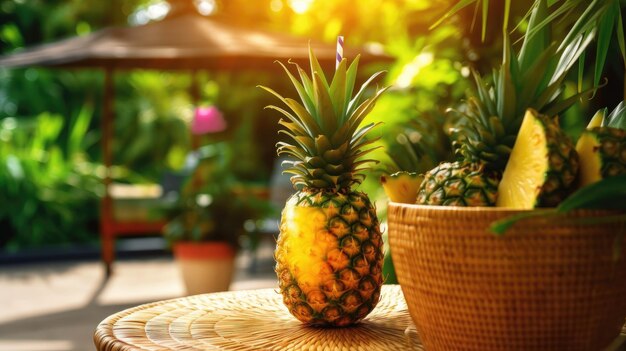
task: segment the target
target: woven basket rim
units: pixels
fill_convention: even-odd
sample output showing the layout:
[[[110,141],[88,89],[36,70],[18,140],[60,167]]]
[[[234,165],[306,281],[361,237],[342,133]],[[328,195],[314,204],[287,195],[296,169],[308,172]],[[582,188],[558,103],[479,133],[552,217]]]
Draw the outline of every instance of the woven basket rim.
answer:
[[[414,209],[415,210],[423,210],[445,212],[457,212],[474,213],[479,212],[484,213],[486,212],[496,214],[508,214],[512,215],[522,213],[528,213],[541,211],[554,210],[554,207],[550,207],[534,209],[517,209],[501,207],[471,206],[464,207],[460,206],[441,206],[431,205],[411,204],[389,201],[388,206],[393,207]],[[611,214],[624,213],[624,211],[604,209],[577,209],[569,212],[571,214],[588,214],[592,213],[597,214]]]

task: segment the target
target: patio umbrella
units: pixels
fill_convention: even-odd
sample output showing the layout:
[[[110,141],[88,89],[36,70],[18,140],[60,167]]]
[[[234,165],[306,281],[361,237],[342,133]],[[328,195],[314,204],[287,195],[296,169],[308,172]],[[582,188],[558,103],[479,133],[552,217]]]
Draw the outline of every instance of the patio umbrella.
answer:
[[[195,13],[184,13],[168,17],[161,21],[135,27],[121,27],[107,28],[87,35],[33,47],[0,58],[0,66],[5,67],[45,66],[50,67],[92,67],[164,69],[193,69],[228,70],[250,68],[268,68],[276,66],[272,63],[278,59],[291,59],[297,62],[306,62],[308,55],[307,40],[277,33],[233,26],[220,16],[205,17]],[[330,65],[335,61],[335,50],[334,46],[311,41],[311,45],[315,51],[321,64]],[[363,62],[383,57],[366,51],[361,52]],[[347,48],[347,56],[355,57]]]
[[[218,16],[205,17],[197,13],[191,1],[172,1],[172,9],[164,20],[134,27],[115,27],[103,29],[90,34],[32,47],[0,58],[0,67],[10,68],[35,66],[69,68],[101,68],[105,71],[102,126],[103,140],[103,162],[107,170],[112,166],[111,142],[113,138],[113,125],[114,115],[112,105],[114,97],[113,72],[117,69],[177,69],[196,71],[202,69],[211,70],[278,69],[274,61],[288,59],[303,64],[308,63],[308,44],[313,48],[321,64],[331,68],[335,61],[335,46],[277,33],[234,26],[225,19]],[[101,227],[102,255],[109,275],[114,255],[114,237],[118,234],[158,232],[164,223],[118,222],[113,219],[112,200],[108,191],[111,179],[107,171],[104,182],[107,190],[101,206]],[[388,59],[388,57],[365,50],[359,50],[362,62]],[[198,96],[197,81],[193,79],[191,95],[197,103]],[[356,57],[356,52],[348,47],[345,51],[347,57]]]
[[[99,67],[122,68],[172,69],[230,69],[275,67],[272,63],[277,59],[289,59],[304,63],[308,57],[307,41],[281,33],[272,32],[233,25],[229,19],[216,15],[206,17],[199,14],[193,0],[168,0],[170,10],[164,20],[149,23],[143,26],[107,28],[87,35],[68,39],[49,44],[40,45],[0,58],[0,67],[50,66],[63,67]],[[334,46],[312,41],[310,43],[322,65],[331,65],[335,60],[335,50]],[[384,59],[384,55],[372,53],[361,49],[361,62]],[[355,56],[348,46],[345,51],[349,58]]]

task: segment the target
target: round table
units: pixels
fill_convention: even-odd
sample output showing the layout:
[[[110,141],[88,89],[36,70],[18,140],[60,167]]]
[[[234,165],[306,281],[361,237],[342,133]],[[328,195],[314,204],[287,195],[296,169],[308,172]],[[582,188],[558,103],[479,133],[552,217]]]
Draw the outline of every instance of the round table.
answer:
[[[291,315],[283,304],[281,295],[272,289],[227,292],[199,295],[141,305],[109,316],[99,324],[95,332],[94,341],[99,351],[160,350],[309,350],[372,350],[422,350],[420,342],[408,312],[405,300],[398,285],[386,285],[382,288],[380,302],[366,318],[355,326],[344,328],[321,328],[304,326]]]

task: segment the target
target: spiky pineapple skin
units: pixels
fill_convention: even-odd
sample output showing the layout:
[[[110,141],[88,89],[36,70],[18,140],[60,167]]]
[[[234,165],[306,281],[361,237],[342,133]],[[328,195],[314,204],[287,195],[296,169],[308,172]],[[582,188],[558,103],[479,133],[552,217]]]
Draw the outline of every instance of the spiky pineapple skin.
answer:
[[[497,196],[497,190],[500,177],[500,172],[486,170],[484,164],[479,163],[457,162],[452,163],[446,162],[427,172],[418,193],[417,203],[427,205],[454,206],[494,206]]]
[[[280,232],[275,253],[276,271],[283,300],[290,313],[305,324],[317,326],[347,326],[355,323],[364,318],[378,303],[382,283],[383,245],[380,229],[374,206],[364,193],[352,191],[341,192],[309,191],[304,190],[296,193],[288,200],[281,217]]]
[[[542,124],[545,131],[547,147],[548,168],[544,184],[537,191],[537,198],[535,207],[555,207],[574,191],[574,182],[578,173],[579,167],[579,158],[574,145],[567,135],[561,130],[557,119],[542,115],[537,115],[537,121]]]

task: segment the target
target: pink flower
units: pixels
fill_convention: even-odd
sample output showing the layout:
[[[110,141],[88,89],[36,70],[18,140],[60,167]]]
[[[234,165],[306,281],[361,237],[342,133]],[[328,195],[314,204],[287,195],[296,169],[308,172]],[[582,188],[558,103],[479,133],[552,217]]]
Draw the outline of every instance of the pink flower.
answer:
[[[209,133],[213,133],[222,131],[226,129],[226,123],[221,113],[216,107],[213,106],[209,107],[196,107],[194,117],[192,123],[191,130],[194,135],[200,135]]]

